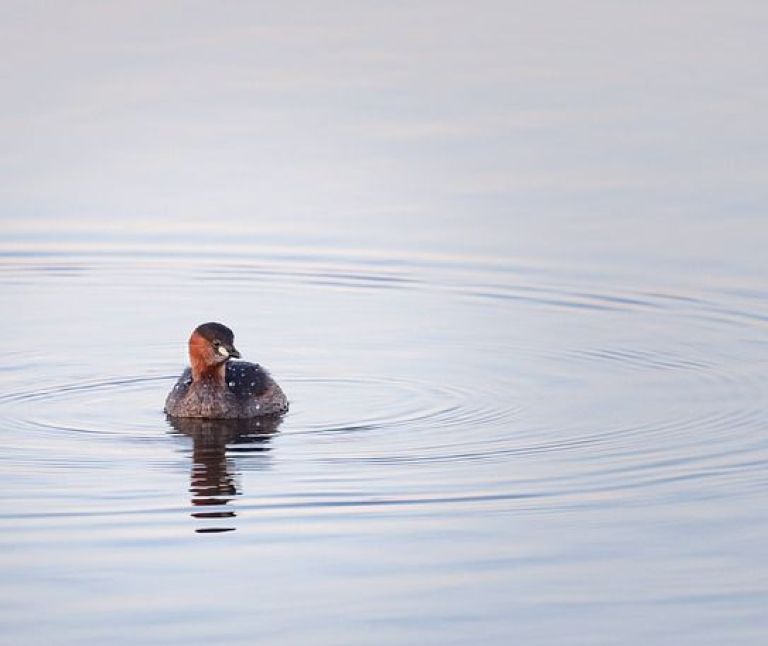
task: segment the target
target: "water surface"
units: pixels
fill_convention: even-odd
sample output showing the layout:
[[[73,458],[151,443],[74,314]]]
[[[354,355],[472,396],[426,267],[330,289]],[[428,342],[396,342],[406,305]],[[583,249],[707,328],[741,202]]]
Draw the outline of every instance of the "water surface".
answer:
[[[2,485],[0,623],[12,643],[496,643],[557,644],[662,643],[759,644],[768,630],[766,372],[768,368],[765,197],[765,10],[760,3],[623,6],[550,2],[538,9],[488,2],[471,9],[455,3],[265,7],[183,5],[102,7],[77,2],[48,12],[8,2],[2,24],[8,96],[2,107],[0,290],[0,481]],[[195,324],[218,319],[233,328],[243,357],[267,366],[291,398],[291,413],[274,423],[171,422],[162,413],[163,400],[186,362],[186,339]]]

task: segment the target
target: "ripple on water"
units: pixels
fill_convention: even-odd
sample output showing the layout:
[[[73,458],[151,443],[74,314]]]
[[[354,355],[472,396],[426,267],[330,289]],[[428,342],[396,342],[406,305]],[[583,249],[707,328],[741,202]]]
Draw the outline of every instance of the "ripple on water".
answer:
[[[340,497],[295,486],[290,505],[395,504],[526,500],[528,506],[593,504],[598,493],[621,499],[673,483],[713,480],[720,490],[758,478],[767,461],[763,432],[766,384],[763,373],[717,346],[716,341],[738,330],[741,338],[758,344],[766,322],[753,293],[687,293],[604,284],[600,279],[505,263],[459,259],[373,258],[294,251],[250,260],[203,259],[192,268],[155,257],[138,258],[133,286],[141,290],[159,274],[180,288],[243,289],[257,280],[261,290],[352,290],[376,296],[385,288],[392,308],[407,307],[401,300],[418,291],[456,316],[479,313],[507,320],[510,331],[539,316],[526,330],[530,337],[505,337],[501,325],[493,338],[462,335],[468,355],[507,359],[507,370],[478,361],[461,367],[462,379],[440,380],[422,373],[418,362],[405,363],[397,370],[355,374],[328,364],[322,372],[307,369],[280,377],[292,399],[292,410],[265,446],[254,441],[260,433],[226,435],[224,459],[244,460],[250,452],[268,452],[275,442],[290,442],[293,465],[301,458],[312,473],[298,474],[298,482],[324,478],[321,463],[342,470],[350,482],[373,471],[388,482],[386,488],[361,487]],[[121,452],[127,444],[167,442],[161,404],[175,375],[149,376],[135,375],[50,384],[0,395],[0,418],[13,433],[8,439],[9,459],[39,460],[45,448],[69,465],[83,446],[101,442],[97,453],[103,461]],[[127,281],[119,262],[106,259],[61,259],[37,266],[34,258],[15,263],[6,257],[0,268],[3,277],[27,280],[29,268],[55,281]],[[543,344],[535,339],[537,320],[548,326],[559,316],[566,333]],[[430,479],[409,491],[410,481],[422,468]],[[23,371],[20,356],[9,354],[7,365]],[[475,493],[460,496],[452,487]],[[424,488],[440,495],[423,495]]]

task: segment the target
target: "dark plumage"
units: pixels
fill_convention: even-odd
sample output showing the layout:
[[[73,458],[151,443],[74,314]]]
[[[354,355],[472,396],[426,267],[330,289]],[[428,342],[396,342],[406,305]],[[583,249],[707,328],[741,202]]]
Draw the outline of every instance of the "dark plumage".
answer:
[[[222,324],[214,322],[209,322],[200,325],[196,328],[195,332],[207,340],[212,342],[218,340],[227,344],[232,345],[234,341],[234,335],[231,329]]]

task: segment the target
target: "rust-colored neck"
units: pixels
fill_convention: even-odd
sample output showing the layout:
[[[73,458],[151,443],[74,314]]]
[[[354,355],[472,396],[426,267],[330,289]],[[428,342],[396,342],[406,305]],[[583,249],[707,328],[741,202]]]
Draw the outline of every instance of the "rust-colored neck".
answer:
[[[226,363],[217,361],[217,358],[209,342],[203,337],[195,332],[189,339],[189,352],[192,375],[194,381],[207,380],[215,381],[223,383],[225,379]]]

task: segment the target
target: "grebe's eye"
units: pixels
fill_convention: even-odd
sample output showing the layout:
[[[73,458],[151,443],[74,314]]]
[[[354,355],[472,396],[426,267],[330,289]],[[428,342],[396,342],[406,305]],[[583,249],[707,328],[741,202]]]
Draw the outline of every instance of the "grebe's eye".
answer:
[[[219,347],[221,341],[215,340],[213,342],[214,347]]]

